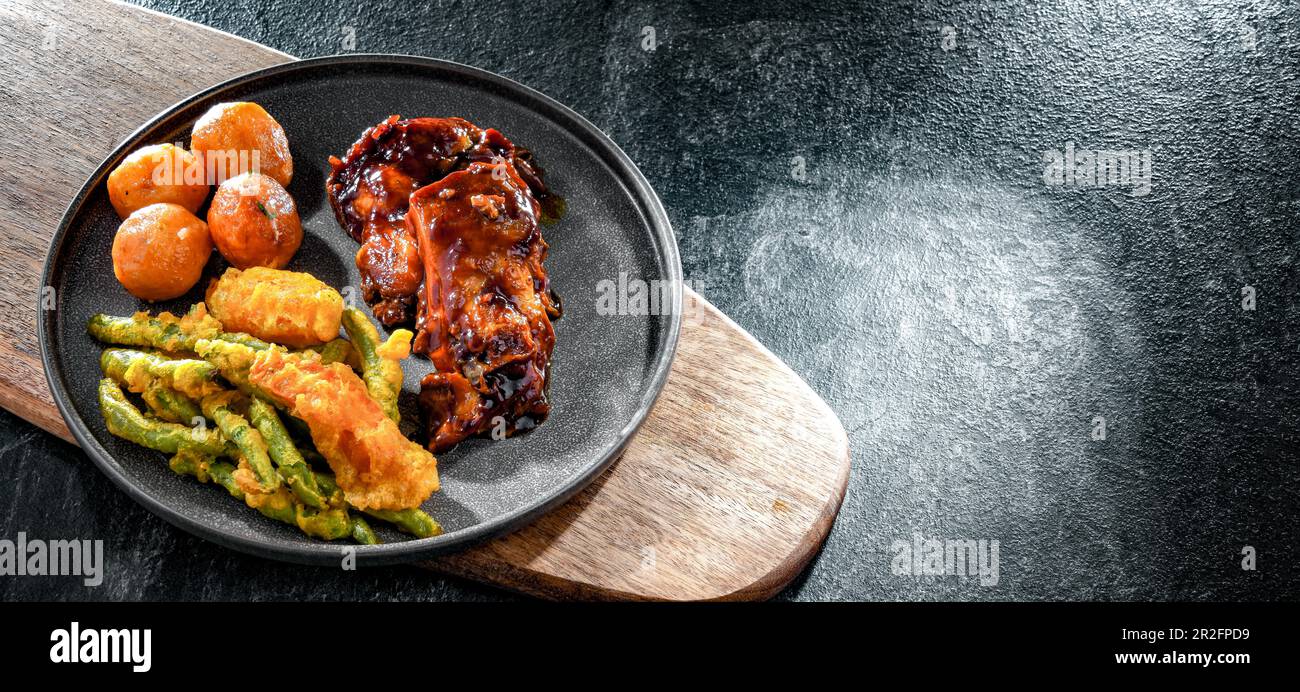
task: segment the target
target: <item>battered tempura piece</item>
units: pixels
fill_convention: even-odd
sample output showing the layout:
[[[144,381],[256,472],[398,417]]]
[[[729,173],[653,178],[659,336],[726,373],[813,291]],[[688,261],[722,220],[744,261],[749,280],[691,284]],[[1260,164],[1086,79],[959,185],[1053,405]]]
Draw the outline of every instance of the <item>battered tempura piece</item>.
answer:
[[[108,343],[174,352],[193,350],[195,341],[199,339],[216,339],[222,332],[222,324],[207,313],[205,304],[200,302],[194,305],[184,317],[178,317],[169,312],[162,312],[156,318],[145,312],[138,312],[129,318],[97,314],[92,316],[88,323],[88,332],[97,339]]]
[[[432,454],[403,436],[397,425],[369,395],[365,384],[347,365],[340,363],[324,365],[316,354],[295,354],[272,348],[255,354],[249,372],[249,381],[259,391],[308,424],[316,448],[328,461],[348,502],[362,510],[395,510],[417,507],[439,488],[436,460]]]
[[[339,293],[309,274],[261,267],[253,267],[243,271],[231,268],[209,286],[207,293],[207,307],[227,331],[247,333],[266,341],[302,348],[320,345],[338,337],[344,301]]]

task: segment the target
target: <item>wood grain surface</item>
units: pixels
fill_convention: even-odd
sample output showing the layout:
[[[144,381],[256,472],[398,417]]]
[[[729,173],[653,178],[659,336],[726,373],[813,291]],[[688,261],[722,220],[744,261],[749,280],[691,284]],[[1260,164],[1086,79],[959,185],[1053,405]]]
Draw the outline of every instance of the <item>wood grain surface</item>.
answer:
[[[713,306],[687,289],[687,314],[673,370],[656,407],[622,459],[570,502],[516,533],[426,564],[430,568],[549,598],[697,600],[769,598],[796,576],[821,545],[842,501],[849,473],[848,438],[833,412],[794,372]],[[71,197],[113,147],[140,124],[185,96],[244,72],[291,60],[291,56],[228,34],[135,7],[107,2],[8,0],[0,4],[0,127],[5,139],[0,159],[0,386],[0,405],[64,439],[73,440],[50,398],[35,337],[40,273],[51,237]]]

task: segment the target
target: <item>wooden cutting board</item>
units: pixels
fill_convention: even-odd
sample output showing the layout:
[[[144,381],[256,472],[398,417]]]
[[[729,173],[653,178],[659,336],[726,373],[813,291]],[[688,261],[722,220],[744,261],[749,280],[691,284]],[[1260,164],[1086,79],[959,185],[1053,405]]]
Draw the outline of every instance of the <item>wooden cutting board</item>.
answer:
[[[685,322],[675,363],[656,407],[619,462],[571,501],[519,532],[425,564],[430,568],[545,597],[593,599],[762,599],[776,593],[801,571],[822,543],[841,504],[849,473],[848,438],[833,412],[794,372],[717,309],[687,289],[695,314]],[[0,350],[0,405],[64,439],[73,440],[50,398],[35,336],[38,282],[49,241],[71,197],[115,145],[151,116],[190,94],[245,72],[294,59],[290,56],[222,32],[135,7],[94,0],[5,0],[0,6],[0,124],[5,144],[0,156]]]

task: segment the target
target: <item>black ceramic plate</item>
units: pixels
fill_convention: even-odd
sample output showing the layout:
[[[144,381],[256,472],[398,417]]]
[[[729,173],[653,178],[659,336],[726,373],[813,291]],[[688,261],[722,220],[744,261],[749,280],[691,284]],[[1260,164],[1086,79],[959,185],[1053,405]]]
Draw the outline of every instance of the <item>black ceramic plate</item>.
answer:
[[[568,201],[567,213],[559,223],[543,228],[550,250],[547,267],[566,310],[556,323],[550,418],[536,430],[501,441],[473,439],[438,457],[443,489],[422,506],[444,526],[444,535],[418,541],[377,526],[385,544],[356,547],[359,562],[399,562],[451,550],[521,527],[573,495],[613,462],[643,421],[667,378],[680,326],[677,308],[658,316],[602,315],[597,311],[597,283],[621,276],[666,282],[675,307],[681,304],[680,264],[670,224],[654,192],[624,153],[592,124],[548,97],[504,78],[467,66],[416,57],[361,55],[307,60],[257,71],[196,94],[155,117],[115,149],[73,199],[49,250],[42,285],[54,287],[57,309],[40,313],[39,335],[46,372],[57,406],[85,451],[120,488],[167,521],[220,544],[259,555],[306,563],[338,564],[341,542],[323,543],[261,516],[215,486],[172,474],[163,455],[109,435],[97,407],[98,356],[103,347],[86,334],[87,319],[96,312],[125,315],[141,309],[181,311],[200,299],[208,279],[226,268],[216,252],[200,285],[179,300],[149,305],[133,298],[114,280],[109,249],[119,220],[107,200],[105,177],[129,152],[147,144],[187,141],[192,123],[214,103],[239,100],[259,102],[286,128],[294,160],[294,177],[288,189],[296,201],[305,231],[304,243],[288,269],[307,271],[339,289],[359,286],[354,243],[336,224],[323,190],[330,155],[342,155],[366,128],[389,116],[461,116],[484,127],[494,127],[533,152],[546,171],[548,184]],[[430,368],[426,360],[414,357],[405,362],[404,419],[413,421],[419,380]]]

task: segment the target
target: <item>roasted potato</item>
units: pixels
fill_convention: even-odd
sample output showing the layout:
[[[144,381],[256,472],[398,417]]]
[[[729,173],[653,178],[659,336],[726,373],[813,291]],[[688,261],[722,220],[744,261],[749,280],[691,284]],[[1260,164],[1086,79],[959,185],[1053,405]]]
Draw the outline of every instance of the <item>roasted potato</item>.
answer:
[[[240,269],[260,266],[278,269],[287,265],[302,241],[303,232],[294,201],[281,185],[271,177],[254,173],[245,173],[227,180],[219,186],[208,211],[207,220],[212,239],[220,253],[234,266]]]
[[[260,172],[273,178],[283,186],[289,186],[293,172],[293,163],[285,131],[279,123],[258,104],[250,102],[228,102],[214,105],[194,125],[191,137],[191,149],[202,159],[206,169],[215,179],[209,181],[218,184],[231,177],[248,172]]]
[[[186,208],[173,203],[159,203],[144,207],[130,214],[119,227],[112,246],[112,256],[116,278],[133,296],[150,301],[165,300],[181,296],[196,284],[211,253],[212,246],[207,225]]]
[[[201,207],[209,191],[202,168],[193,154],[172,144],[167,143],[143,147],[127,156],[108,176],[107,187],[110,202],[120,217],[124,219],[137,210],[154,203],[173,203],[195,213]]]

